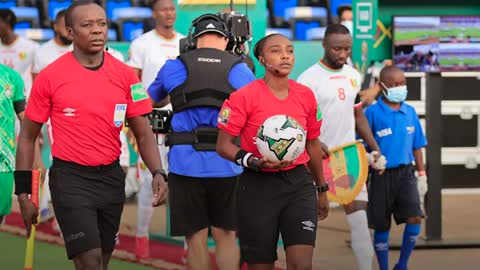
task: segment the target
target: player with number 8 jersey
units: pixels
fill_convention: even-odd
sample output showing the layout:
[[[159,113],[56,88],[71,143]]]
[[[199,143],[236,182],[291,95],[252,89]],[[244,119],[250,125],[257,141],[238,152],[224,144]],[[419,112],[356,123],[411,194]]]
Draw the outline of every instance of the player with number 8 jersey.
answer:
[[[344,26],[339,24],[335,24],[327,26],[323,43],[325,51],[324,56],[319,62],[302,73],[297,81],[309,87],[314,93],[321,110],[323,122],[320,138],[324,148],[324,158],[328,156],[328,149],[351,143],[356,139],[355,131],[374,152],[372,152],[376,164],[382,159],[379,148],[372,134],[362,108],[362,104],[359,96],[361,76],[353,67],[346,65],[347,60],[351,53],[352,39],[348,29]],[[373,254],[373,249],[368,229],[366,210],[368,198],[366,186],[363,184],[363,189],[356,197],[354,201],[343,206],[351,229],[352,249],[356,257],[358,270],[371,270]],[[372,166],[380,171],[384,168]]]

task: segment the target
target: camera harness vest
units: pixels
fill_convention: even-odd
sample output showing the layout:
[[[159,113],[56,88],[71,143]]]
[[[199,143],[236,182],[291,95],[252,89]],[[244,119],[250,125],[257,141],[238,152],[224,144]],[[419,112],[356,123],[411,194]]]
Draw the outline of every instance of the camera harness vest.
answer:
[[[235,89],[228,81],[230,71],[234,65],[242,62],[240,58],[225,52],[216,49],[206,48],[201,48],[179,55],[178,58],[186,67],[188,76],[185,82],[174,89],[170,93],[170,100],[175,113],[191,108],[206,107],[211,107],[221,109],[223,103]],[[171,131],[166,138],[166,145],[190,144],[198,151],[215,151],[218,132],[218,128],[212,127],[199,127],[190,132],[175,132]]]

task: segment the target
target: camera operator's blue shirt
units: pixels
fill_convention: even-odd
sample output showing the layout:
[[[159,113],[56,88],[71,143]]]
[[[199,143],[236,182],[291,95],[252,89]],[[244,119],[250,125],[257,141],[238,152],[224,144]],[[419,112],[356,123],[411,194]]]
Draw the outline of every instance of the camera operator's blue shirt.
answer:
[[[168,154],[169,172],[181,175],[193,177],[230,177],[238,175],[243,172],[243,168],[221,157],[214,151],[197,151],[190,145],[176,145],[171,147]],[[171,91],[186,81],[187,77],[187,70],[184,64],[180,60],[176,59],[174,60],[168,60],[158,73],[155,80],[148,89],[149,94],[152,99],[157,102],[168,96]],[[171,128],[176,132],[186,132],[191,131],[198,127],[217,127],[219,109],[204,107],[187,109],[174,114],[171,123]],[[253,73],[244,63],[238,63],[230,71],[228,81],[236,90],[246,85],[255,80]]]

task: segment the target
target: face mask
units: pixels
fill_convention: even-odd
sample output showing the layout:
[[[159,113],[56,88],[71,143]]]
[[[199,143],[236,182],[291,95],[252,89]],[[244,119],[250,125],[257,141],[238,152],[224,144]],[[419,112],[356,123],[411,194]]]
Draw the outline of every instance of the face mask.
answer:
[[[383,85],[386,89],[386,93],[384,90],[384,94],[388,101],[395,103],[400,103],[404,101],[406,99],[408,91],[407,92],[407,87],[406,85],[388,88]]]
[[[344,21],[340,23],[345,26],[349,31],[352,36],[353,34],[353,21]]]

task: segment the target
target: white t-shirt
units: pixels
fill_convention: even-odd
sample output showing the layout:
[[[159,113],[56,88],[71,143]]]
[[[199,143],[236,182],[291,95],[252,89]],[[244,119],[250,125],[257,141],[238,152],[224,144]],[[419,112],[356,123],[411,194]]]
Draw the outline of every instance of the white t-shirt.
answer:
[[[47,66],[54,61],[64,54],[73,50],[73,46],[72,44],[65,46],[59,45],[53,38],[47,42],[41,45],[37,50],[35,54],[34,60],[33,62],[32,73],[38,73]]]
[[[121,52],[110,47],[109,46],[107,52],[109,53],[118,60],[122,62],[125,62],[125,59],[122,53]]]
[[[141,81],[146,90],[155,79],[158,72],[167,60],[176,58],[179,53],[179,40],[184,37],[182,34],[176,32],[174,38],[167,40],[163,38],[154,29],[137,38],[132,42],[130,47],[128,65],[142,70],[142,76]]]
[[[351,66],[345,65],[339,70],[332,70],[320,61],[303,72],[298,79],[298,82],[311,88],[314,93],[322,115],[322,125],[321,129],[320,140],[330,148],[349,143],[355,140],[355,126],[354,107],[362,105],[357,97],[360,90],[361,80],[360,74]]]
[[[12,44],[8,46],[0,42],[0,63],[1,63],[15,70],[22,75],[22,79],[24,80],[25,88],[25,96],[28,98],[31,89],[32,83],[31,69],[36,50],[40,46],[35,42],[17,35],[17,40]]]

